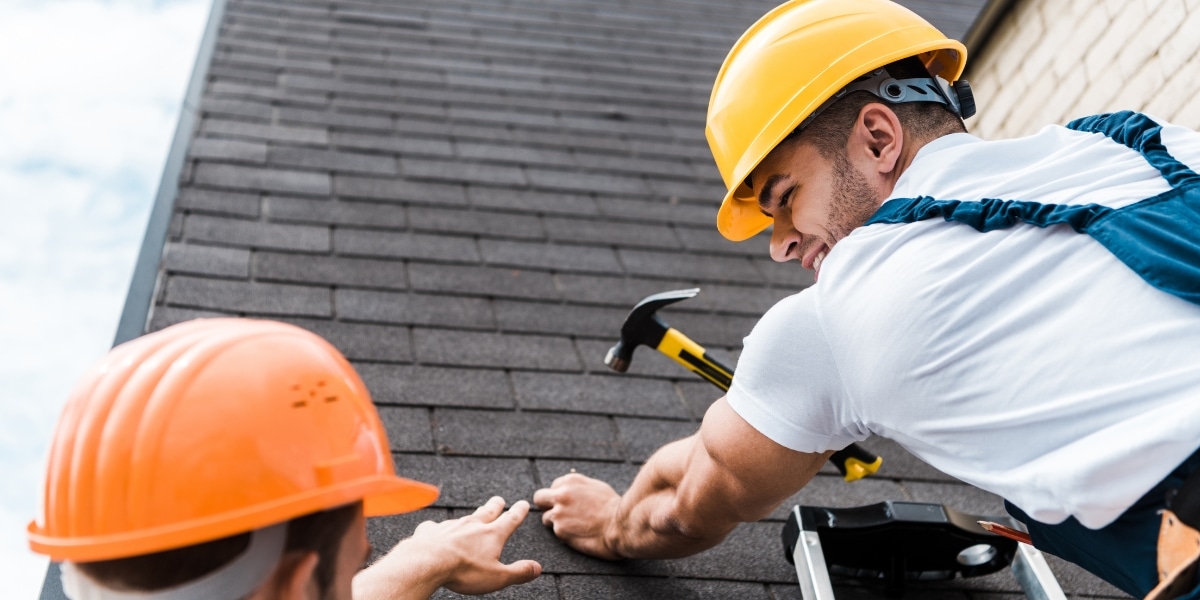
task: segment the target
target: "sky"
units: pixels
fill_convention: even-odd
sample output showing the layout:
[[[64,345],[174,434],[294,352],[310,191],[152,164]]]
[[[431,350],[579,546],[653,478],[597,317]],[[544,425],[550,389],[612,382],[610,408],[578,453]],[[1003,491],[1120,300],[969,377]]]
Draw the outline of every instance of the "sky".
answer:
[[[29,552],[24,533],[27,522],[39,513],[45,455],[57,416],[75,381],[110,348],[212,0],[0,0],[0,391],[0,579],[8,598],[37,598],[47,561]]]

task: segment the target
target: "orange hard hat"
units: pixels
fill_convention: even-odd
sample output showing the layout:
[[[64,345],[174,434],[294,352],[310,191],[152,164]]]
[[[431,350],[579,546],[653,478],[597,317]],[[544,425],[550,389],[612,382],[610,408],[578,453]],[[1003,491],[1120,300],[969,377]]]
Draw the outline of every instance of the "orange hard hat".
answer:
[[[362,500],[366,516],[402,513],[431,504],[439,494],[434,486],[396,476],[386,434],[364,384],[344,357],[324,339],[299,327],[272,321],[225,318],[186,322],[118,346],[86,374],[74,390],[58,422],[50,450],[41,523],[30,522],[27,533],[32,549],[56,559],[83,562],[128,557],[196,544],[290,520],[298,516]]]

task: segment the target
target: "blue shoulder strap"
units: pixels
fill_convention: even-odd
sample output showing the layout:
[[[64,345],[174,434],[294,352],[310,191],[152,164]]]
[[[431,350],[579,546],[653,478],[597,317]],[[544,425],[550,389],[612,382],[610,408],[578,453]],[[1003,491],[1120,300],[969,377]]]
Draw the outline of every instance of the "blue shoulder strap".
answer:
[[[1140,153],[1150,165],[1156,168],[1174,189],[1200,181],[1200,176],[1175,158],[1168,152],[1161,139],[1162,126],[1144,114],[1126,111],[1097,115],[1081,118],[1068,123],[1067,128],[1083,132],[1099,133]]]
[[[1161,139],[1162,126],[1143,114],[1124,111],[1116,113],[1092,116],[1072,121],[1067,127],[1074,130],[1101,134],[1140,153],[1150,165],[1159,171],[1172,188],[1167,192],[1118,209],[1099,205],[1060,205],[1007,199],[985,199],[977,201],[942,200],[926,196],[888,200],[865,225],[910,223],[940,217],[947,221],[962,223],[982,232],[1012,227],[1020,223],[1041,227],[1067,225],[1077,232],[1089,234],[1154,287],[1200,305],[1200,176],[1169,154]]]

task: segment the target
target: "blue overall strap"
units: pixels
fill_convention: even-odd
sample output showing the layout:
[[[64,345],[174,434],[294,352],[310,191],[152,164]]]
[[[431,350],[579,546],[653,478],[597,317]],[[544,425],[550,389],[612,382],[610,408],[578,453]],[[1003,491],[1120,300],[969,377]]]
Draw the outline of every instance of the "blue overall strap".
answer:
[[[1200,176],[1171,155],[1163,144],[1161,138],[1162,127],[1146,115],[1129,111],[1123,111],[1115,113],[1098,115],[1077,119],[1067,124],[1066,128],[1083,132],[1100,133],[1140,153],[1152,167],[1156,167],[1172,188],[1176,188],[1200,182]]]
[[[1077,232],[1089,234],[1155,288],[1200,305],[1200,176],[1169,154],[1161,139],[1161,126],[1146,115],[1126,111],[1075,120],[1067,126],[1073,130],[1102,134],[1140,153],[1173,188],[1162,194],[1117,209],[1096,204],[1060,205],[1016,200],[986,199],[975,201],[943,200],[930,197],[890,199],[867,221],[866,225],[910,223],[940,217],[947,221],[962,223],[982,232],[1007,228],[1022,223],[1036,226],[1067,225]]]

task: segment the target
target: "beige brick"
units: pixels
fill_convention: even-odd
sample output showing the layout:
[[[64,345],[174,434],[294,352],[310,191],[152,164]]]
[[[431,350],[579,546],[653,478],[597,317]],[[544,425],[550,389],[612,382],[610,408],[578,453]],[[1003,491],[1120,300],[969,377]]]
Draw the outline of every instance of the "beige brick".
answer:
[[[1144,6],[1137,2],[1126,2],[1123,9],[1112,21],[1101,37],[1086,51],[1085,62],[1089,78],[1094,79],[1102,74],[1111,75],[1112,71],[1111,66],[1114,58],[1125,51],[1126,45],[1130,39],[1135,37],[1144,26],[1147,16]]]
[[[981,105],[979,129],[981,135],[991,138],[1007,137],[1005,125],[1012,114],[1014,106],[1026,89],[1024,84],[1016,80],[1011,80],[1000,87],[999,91],[994,98],[987,98]]]
[[[1171,35],[1167,37],[1159,48],[1158,53],[1162,60],[1162,68],[1168,72],[1178,70],[1179,66],[1190,59],[1200,48],[1200,34],[1197,30],[1200,26],[1200,7],[1181,6],[1181,0],[1166,0],[1154,18],[1156,23],[1168,23],[1175,19],[1179,19],[1179,25]],[[1180,15],[1179,8],[1184,8],[1184,13]]]
[[[1006,17],[1015,19],[1019,27],[1028,27],[1031,20],[1038,20],[1040,24],[1044,27],[1043,15],[1045,6],[1049,3],[1053,2],[1062,3],[1062,0],[1043,0],[1040,2],[1015,2],[1011,5]]]
[[[1024,53],[1024,57],[1019,68],[1018,72],[1024,75],[1030,80],[1036,80],[1045,74],[1052,72],[1051,67],[1052,62],[1063,42],[1064,38],[1053,30],[1049,30],[1043,35],[1034,46]]]
[[[1071,0],[1069,3],[1069,14],[1073,15],[1077,19],[1085,18],[1087,14],[1095,12],[1103,13],[1104,18],[1108,19],[1110,15],[1103,0]]]
[[[1082,94],[1087,83],[1086,78],[1082,70],[1077,70],[1072,72],[1056,86],[1054,92],[1044,104],[1037,116],[1038,123],[1027,125],[1024,130],[1030,134],[1048,123],[1064,123],[1080,115],[1071,114],[1070,110]]]
[[[1145,21],[1139,31],[1125,42],[1117,56],[1118,71],[1127,79],[1131,78],[1149,62],[1154,58],[1163,39],[1159,26],[1152,21]]]
[[[1152,14],[1163,4],[1163,0],[1142,0],[1147,12]]]
[[[1189,63],[1185,63],[1184,67],[1170,74],[1164,73],[1166,80],[1161,89],[1152,94],[1144,108],[1145,112],[1164,118],[1173,122],[1177,120],[1176,116],[1184,104],[1200,92],[1200,58],[1194,58]]]
[[[1131,4],[1139,5],[1138,6],[1142,12],[1146,12],[1146,6],[1137,0],[1104,0],[1104,6],[1109,12],[1109,17],[1115,18]]]
[[[1076,26],[1072,28],[1067,37],[1056,40],[1053,67],[1055,73],[1060,76],[1065,76],[1067,72],[1078,67],[1082,57],[1103,33],[1108,28],[1109,20],[1107,13],[1101,10],[1089,10],[1082,14]]]
[[[1126,110],[1141,111],[1153,95],[1159,92],[1165,82],[1165,78],[1157,61],[1147,63],[1123,86],[1121,91],[1108,107],[1108,111]]]
[[[1054,79],[1046,78],[1028,87],[1015,103],[1012,112],[1018,114],[1036,114],[1041,112],[1046,103],[1056,91],[1058,86],[1053,83]]]
[[[1195,130],[1200,130],[1200,94],[1196,94],[1178,111],[1172,121],[1176,124],[1191,128]]]
[[[1020,65],[1028,60],[1028,56],[1044,33],[1044,29],[1040,19],[1034,18],[1022,21],[1015,19],[1005,19],[1012,24],[1011,28],[1013,36],[1009,44],[996,46],[1000,55],[997,59],[997,74],[1004,78],[1013,77]]]
[[[1067,110],[1067,114],[1078,116],[1094,114],[1106,111],[1106,107],[1110,105],[1111,100],[1119,93],[1123,86],[1123,81],[1113,73],[1099,78],[1090,77],[1087,86],[1074,105]]]
[[[1070,0],[1044,0],[1040,2],[1036,0],[1024,2],[1018,2],[1018,5],[1035,5],[1047,32],[1057,31],[1062,27],[1070,25],[1074,19]]]

